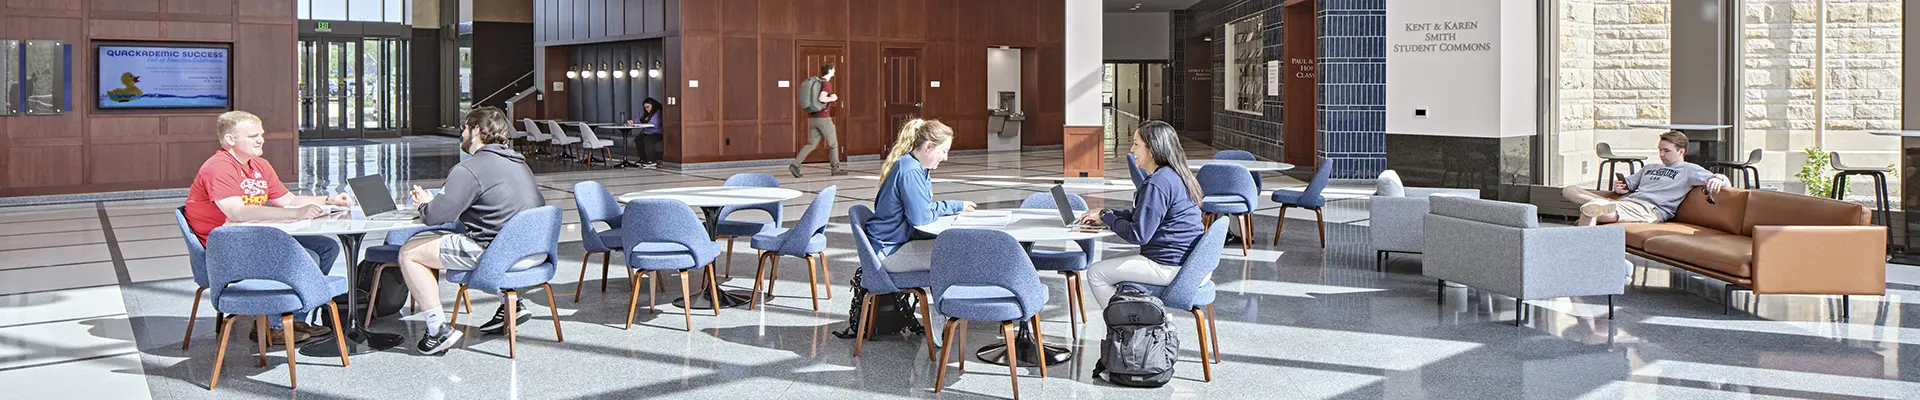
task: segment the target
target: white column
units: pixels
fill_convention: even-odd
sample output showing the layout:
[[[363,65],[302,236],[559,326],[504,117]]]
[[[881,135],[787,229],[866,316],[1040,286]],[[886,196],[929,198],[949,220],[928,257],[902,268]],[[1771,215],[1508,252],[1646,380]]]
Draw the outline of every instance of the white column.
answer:
[[[1099,126],[1103,124],[1101,103],[1102,71],[1104,56],[1103,22],[1104,16],[1102,0],[1065,0],[1064,40],[1065,126]]]

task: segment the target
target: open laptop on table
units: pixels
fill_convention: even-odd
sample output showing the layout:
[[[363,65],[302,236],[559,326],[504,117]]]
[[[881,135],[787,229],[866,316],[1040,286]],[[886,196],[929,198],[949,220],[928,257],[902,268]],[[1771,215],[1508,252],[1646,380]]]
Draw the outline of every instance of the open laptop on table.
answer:
[[[349,179],[348,186],[355,198],[361,206],[364,214],[371,220],[411,220],[419,217],[419,213],[415,210],[400,210],[394,202],[393,197],[383,178],[380,173]]]
[[[1104,224],[1097,221],[1089,224],[1082,224],[1078,223],[1078,216],[1076,211],[1072,208],[1068,197],[1062,185],[1054,185],[1050,190],[1051,194],[1065,226],[1072,229],[1096,231],[1107,228]]]

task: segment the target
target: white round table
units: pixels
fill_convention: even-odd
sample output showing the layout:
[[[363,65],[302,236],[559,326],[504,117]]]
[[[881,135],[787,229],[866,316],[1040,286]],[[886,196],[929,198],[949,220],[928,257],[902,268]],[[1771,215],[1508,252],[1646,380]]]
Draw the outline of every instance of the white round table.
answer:
[[[791,189],[768,187],[743,187],[709,186],[703,187],[665,188],[623,194],[617,198],[623,204],[636,199],[667,199],[676,200],[701,209],[704,217],[704,226],[711,240],[716,238],[720,212],[723,207],[775,203],[799,197],[803,192]],[[701,308],[711,308],[711,297],[705,292],[675,300],[673,304],[684,309]],[[750,293],[738,293],[722,291],[719,296],[720,307],[731,308],[743,306],[750,302]]]
[[[988,213],[1009,213],[1012,220],[1003,226],[957,227],[953,226],[959,215],[941,217],[932,223],[914,227],[920,231],[936,235],[951,229],[987,229],[1007,233],[1029,250],[1035,241],[1068,241],[1100,238],[1115,235],[1111,230],[1088,232],[1066,227],[1057,209],[1014,209],[1010,210],[983,210]],[[1043,351],[1035,351],[1038,346],[1028,325],[1022,324],[1014,341],[1022,357],[1018,362],[1024,366],[1037,366],[1043,358],[1046,365],[1054,365],[1070,361],[1073,356],[1071,349],[1058,346],[1047,346]],[[981,361],[999,365],[1007,365],[1010,361],[1006,355],[1006,344],[993,344],[978,348],[975,357]]]
[[[1280,162],[1235,160],[1210,159],[1188,159],[1189,168],[1197,169],[1207,164],[1233,164],[1242,166],[1246,168],[1251,172],[1285,171],[1295,168],[1295,165]]]
[[[346,264],[350,269],[347,274],[349,293],[353,293],[358,286],[356,269],[360,261],[361,245],[366,234],[425,226],[416,219],[402,220],[370,220],[365,218],[357,205],[348,212],[334,213],[314,219],[286,222],[259,222],[231,223],[230,226],[261,226],[279,229],[293,236],[322,236],[331,235],[337,237],[344,253]],[[357,316],[357,295],[349,295],[344,329],[347,341],[347,354],[356,355],[385,350],[399,345],[405,339],[400,335],[368,331],[357,323],[363,319]],[[301,349],[301,354],[314,357],[340,357],[338,347],[324,342],[317,342]]]

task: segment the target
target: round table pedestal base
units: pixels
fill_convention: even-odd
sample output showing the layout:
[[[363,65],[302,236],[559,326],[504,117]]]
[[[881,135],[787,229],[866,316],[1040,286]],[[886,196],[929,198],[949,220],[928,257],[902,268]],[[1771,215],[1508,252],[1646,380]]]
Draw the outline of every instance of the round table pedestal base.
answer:
[[[980,348],[976,353],[976,358],[983,362],[998,365],[1007,365],[1006,344],[995,344]],[[1020,355],[1019,366],[1024,367],[1037,365],[1037,358],[1040,353],[1035,351],[1035,346],[1033,342],[1016,340]],[[1057,365],[1071,360],[1074,354],[1067,348],[1049,345],[1045,347],[1046,365]]]
[[[741,291],[737,293],[735,292],[721,291],[719,294],[720,308],[736,308],[744,306],[751,301],[750,292]],[[691,308],[696,310],[701,309],[712,309],[712,297],[709,291],[703,291],[693,297]],[[683,298],[672,301],[673,306],[687,309],[688,298]]]
[[[372,332],[359,329],[348,330],[346,347],[348,355],[358,355],[387,350],[400,345],[404,340],[403,335]],[[332,337],[311,340],[311,343],[301,348],[300,354],[311,357],[340,357],[339,349]]]

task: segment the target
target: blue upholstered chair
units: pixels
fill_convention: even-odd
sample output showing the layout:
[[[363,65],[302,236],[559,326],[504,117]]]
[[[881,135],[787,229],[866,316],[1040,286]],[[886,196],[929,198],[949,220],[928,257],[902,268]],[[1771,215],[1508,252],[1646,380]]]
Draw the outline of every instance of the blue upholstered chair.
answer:
[[[1042,271],[1055,271],[1066,277],[1070,322],[1080,324],[1086,321],[1084,297],[1081,293],[1081,272],[1088,269],[1096,253],[1094,239],[1075,240],[1080,250],[1076,251],[1032,250],[1028,254],[1036,269]],[[1023,209],[1058,209],[1050,193],[1036,193],[1023,200],[1019,207]],[[1069,207],[1078,212],[1090,209],[1082,196],[1067,192]],[[1077,328],[1072,330],[1077,339]]]
[[[1130,153],[1126,155],[1129,171],[1129,176],[1136,189],[1144,185],[1147,180],[1147,172],[1139,168],[1134,155]]]
[[[872,218],[872,209],[864,205],[855,205],[849,211],[849,220],[861,269],[859,283],[867,292],[862,304],[867,305],[861,314],[860,327],[857,334],[855,356],[859,356],[871,326],[872,307],[878,295],[905,292],[911,293],[918,298],[924,326],[931,327],[931,316],[926,288],[931,286],[931,271],[896,273],[886,271],[883,267],[882,260],[864,226]],[[927,354],[930,360],[934,360],[936,347],[930,333],[926,336]]]
[[[182,351],[186,351],[190,345],[195,320],[197,319],[197,311],[202,295],[209,287],[205,263],[205,247],[192,230],[184,214],[185,206],[176,208],[176,221],[183,237],[188,253],[193,281],[198,287],[195,292],[193,303],[189,316],[185,336],[182,343]],[[223,319],[222,315],[216,314],[216,322]]]
[[[560,330],[556,306],[549,281],[557,274],[559,232],[562,217],[560,207],[551,205],[521,211],[512,216],[479,258],[473,270],[447,270],[446,280],[460,285],[456,302],[468,302],[467,288],[476,288],[484,292],[503,295],[506,309],[506,332],[509,339],[509,358],[514,358],[517,345],[517,322],[518,288],[541,287],[546,295],[556,333],[556,341],[563,342],[565,338]],[[449,322],[457,324],[458,314],[454,314]]]
[[[760,252],[756,272],[753,299],[748,305],[750,311],[760,301],[762,282],[765,282],[767,295],[770,299],[773,283],[777,278],[777,270],[781,256],[799,257],[807,263],[813,311],[818,311],[820,276],[826,274],[826,238],[824,232],[833,207],[834,197],[837,193],[837,186],[829,186],[819,193],[792,229],[773,227],[752,236],[750,247]],[[829,288],[827,298],[831,299],[831,280],[829,275],[825,280]]]
[[[445,231],[459,233],[464,233],[465,229],[463,224],[458,221],[440,225],[418,227],[388,231],[382,245],[369,247],[363,253],[363,263],[372,263],[377,265],[373,268],[369,297],[366,303],[371,308],[378,296],[384,270],[399,266],[399,253],[402,247],[416,235],[431,231]],[[459,313],[463,304],[468,312],[472,312],[470,301],[455,303],[454,312]],[[365,313],[363,325],[370,325],[375,313],[370,311]],[[410,311],[417,309],[417,305],[409,302]],[[432,270],[437,278],[440,270]]]
[[[942,391],[950,349],[964,348],[965,321],[998,321],[1006,342],[1007,359],[1018,360],[1018,348],[1014,343],[1017,323],[1030,322],[1038,348],[1044,348],[1038,316],[1047,302],[1048,289],[1039,281],[1022,245],[1005,232],[981,229],[953,229],[942,232],[935,241],[931,270],[936,310],[949,317],[943,329],[943,348],[937,368],[935,393]],[[1018,398],[1017,363],[1009,363],[1010,376],[1013,380],[1014,397]],[[1042,379],[1048,376],[1045,365],[1039,367]],[[963,356],[959,364],[963,371],[965,361]]]
[[[717,317],[720,303],[715,276],[712,265],[720,253],[719,246],[709,238],[702,223],[683,202],[669,199],[636,199],[627,203],[623,216],[625,229],[622,241],[628,267],[633,270],[630,279],[633,283],[626,328],[631,329],[640,284],[640,273],[674,271],[680,277],[681,291],[690,305],[695,294],[689,290],[688,274],[691,270],[705,266],[710,293],[713,297],[713,312]],[[691,307],[683,309],[686,329],[691,330]],[[656,305],[655,296],[658,286],[649,286],[650,309]]]
[[[727,243],[725,253],[726,257],[725,276],[731,278],[731,256],[736,238],[751,238],[766,230],[777,228],[782,220],[782,205],[779,201],[759,204],[723,207],[717,215],[720,220],[715,227],[716,239],[726,239]],[[773,175],[754,173],[743,173],[730,176],[722,185],[730,187],[763,187],[776,188],[780,187],[778,180]],[[770,221],[740,221],[728,220],[727,217],[735,211],[758,210],[770,215]]]
[[[582,245],[586,252],[583,256],[579,280],[580,284],[576,287],[574,303],[578,302],[585,285],[584,281],[590,256],[596,254],[602,255],[602,268],[601,291],[606,291],[611,252],[622,248],[622,215],[619,202],[603,185],[595,181],[584,181],[574,184],[574,192],[581,229]],[[594,226],[593,222],[605,222],[610,229],[603,231]]]
[[[1257,161],[1257,159],[1252,153],[1241,150],[1221,150],[1216,153],[1214,158],[1220,160],[1253,161]],[[1250,172],[1257,190],[1263,188],[1262,180],[1259,172]]]
[[[227,315],[221,317],[219,350],[208,390],[217,386],[233,322],[241,316],[252,316],[258,332],[269,333],[267,316],[278,316],[281,320],[291,387],[297,387],[293,314],[311,311],[323,305],[328,307],[332,326],[341,327],[337,306],[331,298],[348,291],[346,278],[322,275],[314,266],[313,257],[286,232],[270,227],[250,226],[229,226],[214,229],[210,234],[205,254],[205,270],[214,310]],[[344,335],[334,334],[343,367],[349,365]],[[269,340],[260,338],[259,367],[265,367]]]
[[[1192,312],[1195,319],[1205,380],[1211,382],[1211,364],[1219,363],[1218,337],[1212,305],[1216,297],[1216,286],[1209,278],[1219,264],[1228,229],[1216,220],[1196,243],[1171,282],[1166,286],[1144,284],[1136,282],[1121,282],[1119,286],[1134,286],[1148,294],[1161,299],[1165,307]]]
[[[1204,197],[1199,207],[1205,214],[1230,215],[1240,222],[1242,238],[1251,237],[1252,214],[1256,209],[1258,204],[1259,190],[1249,171],[1240,164],[1206,164],[1195,174]],[[1241,240],[1244,256],[1250,250],[1250,239]],[[1211,221],[1211,217],[1206,218]]]
[[[1271,200],[1281,205],[1279,216],[1274,237],[1274,243],[1277,247],[1286,218],[1286,210],[1295,207],[1314,210],[1319,228],[1320,246],[1325,249],[1325,229],[1323,208],[1327,202],[1323,192],[1329,181],[1332,168],[1331,163],[1322,158],[1320,164],[1314,176],[1304,191],[1277,189],[1271,194]]]

